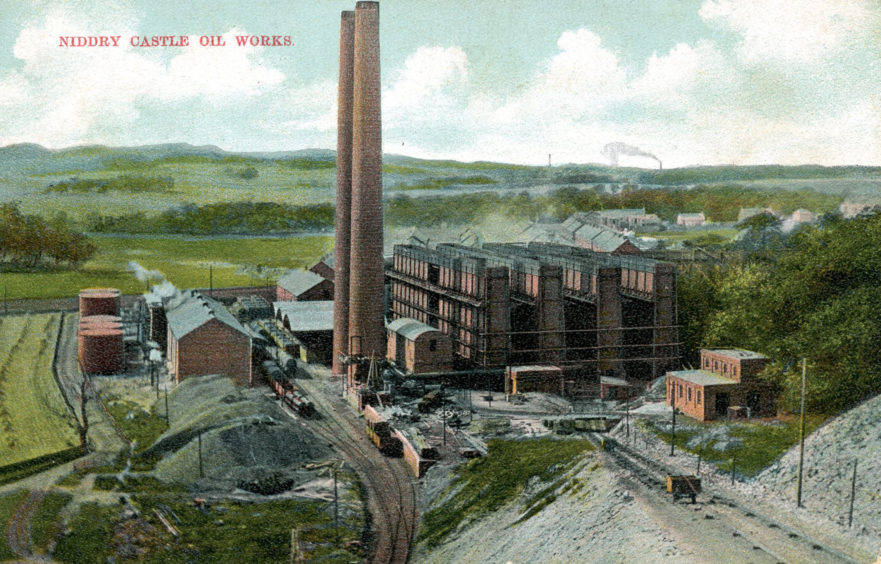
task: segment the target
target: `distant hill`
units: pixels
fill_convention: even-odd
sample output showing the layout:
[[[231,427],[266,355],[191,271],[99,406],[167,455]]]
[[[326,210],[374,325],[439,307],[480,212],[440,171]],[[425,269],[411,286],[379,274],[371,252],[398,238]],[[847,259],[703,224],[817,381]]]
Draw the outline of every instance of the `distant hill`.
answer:
[[[503,177],[495,180],[515,180],[514,176],[525,176],[528,180],[538,179],[552,183],[581,183],[579,175],[588,175],[586,182],[629,182],[654,185],[687,185],[691,184],[793,179],[881,179],[881,167],[800,165],[796,166],[767,165],[755,166],[700,166],[660,170],[616,167],[593,163],[583,164],[569,164],[552,167],[522,165],[484,161],[471,162],[425,159],[387,153],[383,158],[384,164],[410,168],[395,172],[413,173],[416,168],[432,173],[480,170],[487,173],[499,172]],[[0,172],[9,175],[53,174],[68,171],[95,171],[129,162],[140,163],[195,158],[200,160],[249,164],[277,161],[335,161],[335,150],[311,148],[291,151],[259,152],[239,152],[227,151],[213,145],[198,146],[185,143],[164,144],[124,147],[90,145],[51,150],[36,144],[20,144],[0,147]]]

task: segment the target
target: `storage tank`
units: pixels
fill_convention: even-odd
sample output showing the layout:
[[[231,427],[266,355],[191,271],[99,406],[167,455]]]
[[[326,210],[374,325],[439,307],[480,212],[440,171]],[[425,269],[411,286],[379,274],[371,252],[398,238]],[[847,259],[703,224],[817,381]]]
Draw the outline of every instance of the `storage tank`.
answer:
[[[81,291],[79,295],[79,312],[81,317],[97,315],[119,315],[120,305],[120,290],[113,288],[89,288]]]
[[[78,342],[79,356],[82,370],[86,373],[108,374],[122,372],[124,363],[124,352],[123,333],[121,329],[102,327],[88,327],[80,329]]]

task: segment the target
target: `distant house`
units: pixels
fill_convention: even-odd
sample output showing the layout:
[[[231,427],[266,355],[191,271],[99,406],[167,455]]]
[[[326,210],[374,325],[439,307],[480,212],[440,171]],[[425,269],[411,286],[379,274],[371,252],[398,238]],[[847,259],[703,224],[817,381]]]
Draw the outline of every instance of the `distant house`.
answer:
[[[240,385],[252,385],[251,360],[252,343],[250,335],[237,319],[219,302],[190,290],[171,300],[167,305],[167,360],[169,372],[177,383],[190,376],[214,374],[224,374]]]
[[[703,226],[706,221],[704,214],[700,212],[698,213],[681,213],[677,215],[676,224],[680,226],[693,227]]]
[[[737,222],[740,223],[752,217],[762,214],[768,214],[772,216],[776,217],[776,213],[773,209],[769,208],[765,208],[751,207],[745,208],[741,207],[738,217]]]
[[[570,244],[598,252],[614,254],[640,254],[641,250],[629,239],[622,234],[610,228],[592,222],[589,214],[573,214],[562,223],[562,227],[572,239]]]
[[[279,278],[276,288],[276,301],[303,301],[332,300],[334,292],[333,282],[312,271],[291,269]]]
[[[813,223],[816,219],[816,215],[808,210],[800,208],[794,211],[790,217],[790,220],[795,223]]]
[[[847,219],[853,218],[863,212],[872,208],[873,204],[864,203],[842,202],[839,207],[842,216]]]
[[[739,349],[701,350],[701,369],[673,371],[667,373],[667,383],[666,403],[701,421],[723,418],[736,414],[748,417],[766,417],[776,415],[777,393],[773,386],[756,377],[765,367],[770,359],[758,353]]]
[[[580,214],[583,218],[596,224],[620,231],[640,229],[647,230],[657,230],[663,228],[663,223],[656,214],[646,214],[644,208],[634,208],[632,209],[613,209],[601,210]]]
[[[334,256],[332,252],[324,256],[309,268],[309,271],[313,272],[332,282],[334,281]]]

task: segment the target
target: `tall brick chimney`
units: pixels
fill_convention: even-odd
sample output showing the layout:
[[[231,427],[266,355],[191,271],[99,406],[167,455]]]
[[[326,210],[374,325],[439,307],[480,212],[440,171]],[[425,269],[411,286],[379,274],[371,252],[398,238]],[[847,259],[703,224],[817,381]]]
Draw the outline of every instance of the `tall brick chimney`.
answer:
[[[346,368],[339,357],[348,353],[349,297],[350,272],[351,224],[352,184],[352,107],[355,15],[353,11],[343,11],[341,15],[340,42],[340,60],[338,92],[337,189],[335,215],[334,278],[333,360],[332,374],[341,375],[346,373]]]
[[[383,317],[383,257],[382,170],[379,39],[379,2],[358,1],[355,8],[353,85],[352,92],[352,177],[349,326],[349,354],[384,357],[385,347],[385,331]],[[366,379],[367,366],[353,365],[353,377],[360,382]]]

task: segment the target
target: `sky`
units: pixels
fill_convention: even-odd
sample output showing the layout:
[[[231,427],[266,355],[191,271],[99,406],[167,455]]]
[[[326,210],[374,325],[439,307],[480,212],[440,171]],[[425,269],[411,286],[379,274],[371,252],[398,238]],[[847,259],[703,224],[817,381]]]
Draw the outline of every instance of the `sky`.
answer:
[[[612,142],[626,143],[658,157],[666,167],[720,164],[881,164],[881,1],[872,0],[384,0],[380,2],[381,72],[384,152],[422,157],[546,164],[550,153],[553,164],[607,162],[602,148]],[[53,148],[84,144],[137,145],[172,142],[215,145],[230,151],[271,151],[335,147],[340,10],[353,9],[354,0],[142,1],[0,0],[0,145],[29,142]],[[121,35],[119,47],[60,47],[60,36]],[[187,35],[189,47],[132,47],[131,36]],[[289,35],[292,46],[238,47],[235,37],[245,35]],[[621,165],[653,167],[658,163],[646,156],[623,156]],[[201,35],[223,35],[226,47],[201,47],[197,41]]]

